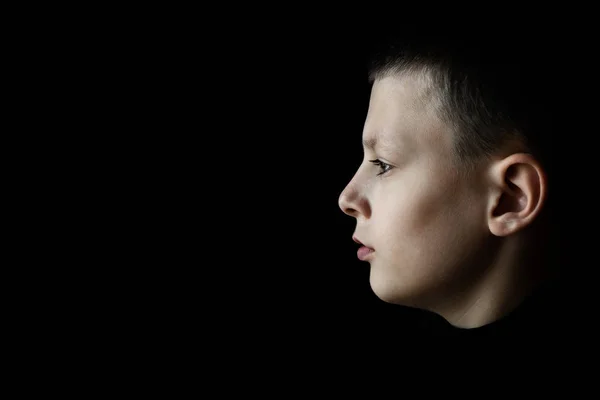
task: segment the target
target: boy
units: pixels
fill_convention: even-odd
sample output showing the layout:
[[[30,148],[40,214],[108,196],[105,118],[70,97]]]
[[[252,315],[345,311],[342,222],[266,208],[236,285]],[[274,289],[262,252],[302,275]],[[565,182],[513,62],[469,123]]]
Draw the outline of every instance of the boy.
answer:
[[[550,221],[552,193],[551,136],[553,110],[544,101],[551,97],[544,91],[552,85],[539,74],[539,66],[528,48],[520,55],[512,46],[470,49],[461,43],[393,44],[375,56],[370,75],[373,85],[362,138],[364,161],[339,197],[339,206],[344,213],[357,220],[353,240],[359,244],[358,257],[370,264],[370,283],[374,293],[383,301],[430,311],[442,317],[455,328],[479,328],[501,320],[520,306],[528,296],[553,278],[555,256],[548,249],[555,249]]]

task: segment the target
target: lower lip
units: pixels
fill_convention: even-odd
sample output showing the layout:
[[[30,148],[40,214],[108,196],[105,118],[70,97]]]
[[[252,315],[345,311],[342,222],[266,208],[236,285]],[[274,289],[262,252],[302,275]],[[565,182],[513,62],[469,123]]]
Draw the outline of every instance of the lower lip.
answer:
[[[374,250],[365,246],[363,246],[359,248],[357,252],[357,255],[360,260],[365,260],[370,254],[374,252]]]

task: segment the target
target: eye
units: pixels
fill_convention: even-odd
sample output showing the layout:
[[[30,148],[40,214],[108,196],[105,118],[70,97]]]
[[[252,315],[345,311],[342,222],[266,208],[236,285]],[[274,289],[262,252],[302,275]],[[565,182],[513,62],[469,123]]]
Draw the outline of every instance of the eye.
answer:
[[[383,174],[387,172],[393,168],[392,166],[386,163],[385,163],[378,159],[374,159],[376,160],[368,160],[372,163],[378,166],[382,169],[382,172],[378,173],[377,176],[383,175]],[[388,167],[387,169],[384,167]]]

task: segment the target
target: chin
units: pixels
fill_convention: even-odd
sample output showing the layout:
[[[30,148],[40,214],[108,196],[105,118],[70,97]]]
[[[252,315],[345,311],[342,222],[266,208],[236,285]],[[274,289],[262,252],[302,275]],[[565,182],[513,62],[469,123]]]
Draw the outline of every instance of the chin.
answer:
[[[387,303],[397,304],[401,301],[404,296],[402,292],[397,285],[391,284],[391,282],[384,279],[374,279],[372,275],[370,281],[370,286],[375,295],[381,300]]]
[[[414,285],[409,286],[390,279],[386,279],[383,277],[375,277],[371,274],[370,282],[370,286],[375,295],[381,300],[387,303],[391,304],[408,306],[412,307],[416,307],[419,302],[418,300],[422,295],[421,291]]]

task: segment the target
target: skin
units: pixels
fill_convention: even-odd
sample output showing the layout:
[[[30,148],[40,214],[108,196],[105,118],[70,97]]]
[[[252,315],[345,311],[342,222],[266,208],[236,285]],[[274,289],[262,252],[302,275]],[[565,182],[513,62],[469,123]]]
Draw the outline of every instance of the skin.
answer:
[[[461,328],[475,328],[497,320],[515,308],[542,278],[538,266],[525,250],[532,234],[532,224],[541,211],[547,195],[547,178],[539,163],[529,153],[521,152],[518,145],[507,146],[490,159],[481,160],[474,174],[468,177],[460,173],[452,153],[453,131],[437,116],[435,99],[423,76],[405,74],[384,77],[374,82],[363,133],[363,140],[378,139],[378,146],[373,150],[364,148],[364,161],[339,197],[339,206],[344,213],[356,219],[355,236],[365,245],[375,250],[366,260],[370,265],[370,285],[375,294],[385,302],[433,311],[455,326]],[[368,160],[379,159],[390,166],[379,167]]]

